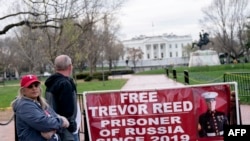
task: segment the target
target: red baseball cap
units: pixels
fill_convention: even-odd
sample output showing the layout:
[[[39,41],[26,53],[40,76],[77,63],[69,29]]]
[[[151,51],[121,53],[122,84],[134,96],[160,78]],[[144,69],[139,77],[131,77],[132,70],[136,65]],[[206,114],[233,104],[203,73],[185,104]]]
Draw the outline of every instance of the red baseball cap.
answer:
[[[23,87],[27,87],[31,84],[35,82],[41,83],[40,82],[37,77],[38,76],[30,74],[28,75],[24,75],[21,79],[20,86]]]

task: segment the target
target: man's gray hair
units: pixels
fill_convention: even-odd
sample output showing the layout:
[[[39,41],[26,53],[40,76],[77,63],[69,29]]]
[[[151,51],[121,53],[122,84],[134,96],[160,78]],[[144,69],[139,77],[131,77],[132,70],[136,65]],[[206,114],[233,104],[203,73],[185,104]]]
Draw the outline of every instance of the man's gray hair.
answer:
[[[55,70],[59,71],[64,70],[66,70],[70,64],[71,66],[72,64],[72,62],[70,57],[66,55],[61,55],[57,56],[54,62],[55,68]]]

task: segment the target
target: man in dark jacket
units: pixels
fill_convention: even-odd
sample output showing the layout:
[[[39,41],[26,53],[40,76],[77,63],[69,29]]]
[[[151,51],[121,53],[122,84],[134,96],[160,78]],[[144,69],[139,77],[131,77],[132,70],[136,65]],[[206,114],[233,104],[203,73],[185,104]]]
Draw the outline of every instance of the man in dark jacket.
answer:
[[[61,55],[57,57],[56,58],[54,63],[56,72],[48,78],[45,82],[46,89],[45,96],[47,100],[50,105],[55,111],[57,113],[60,115],[65,116],[68,120],[70,124],[68,128],[61,133],[58,134],[61,136],[62,140],[73,141],[79,141],[78,134],[74,134],[74,133],[78,133],[77,130],[76,116],[77,114],[77,100],[76,96],[77,92],[75,84],[72,78],[70,77],[72,73],[73,68],[71,59],[69,56],[65,55]]]

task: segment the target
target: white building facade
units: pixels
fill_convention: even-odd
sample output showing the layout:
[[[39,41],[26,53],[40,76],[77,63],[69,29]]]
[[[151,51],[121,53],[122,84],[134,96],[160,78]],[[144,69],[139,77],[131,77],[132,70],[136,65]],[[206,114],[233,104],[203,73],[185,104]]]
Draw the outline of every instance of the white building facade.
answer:
[[[129,48],[140,49],[143,53],[142,59],[140,60],[136,63],[136,67],[160,66],[181,65],[187,65],[189,60],[189,58],[184,48],[185,47],[192,44],[192,37],[189,35],[181,36],[171,35],[173,34],[169,35],[163,34],[165,35],[157,36],[152,36],[148,37],[144,36],[141,36],[137,38],[132,38],[131,40],[127,40],[123,41],[123,44],[125,48],[125,55],[120,60],[118,64],[118,66],[126,66],[126,61],[128,58],[128,66],[134,67],[132,65],[131,59],[130,61],[128,52],[126,52]]]

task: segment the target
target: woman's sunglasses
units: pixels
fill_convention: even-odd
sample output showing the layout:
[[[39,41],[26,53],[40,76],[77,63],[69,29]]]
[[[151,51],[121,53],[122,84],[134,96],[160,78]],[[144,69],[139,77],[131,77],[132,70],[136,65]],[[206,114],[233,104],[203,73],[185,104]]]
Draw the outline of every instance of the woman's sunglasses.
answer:
[[[32,89],[34,86],[35,88],[39,87],[40,83],[34,83],[30,85],[26,88]]]

